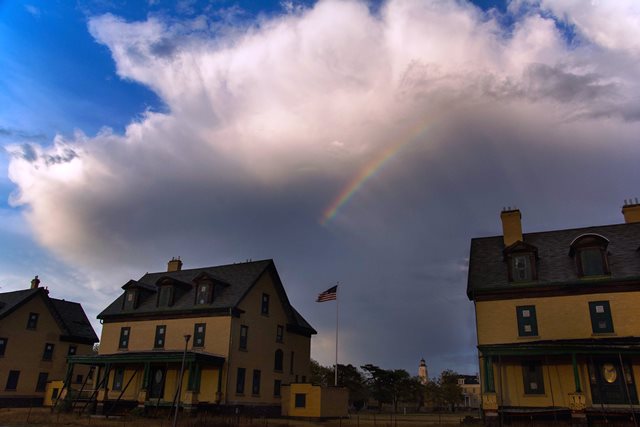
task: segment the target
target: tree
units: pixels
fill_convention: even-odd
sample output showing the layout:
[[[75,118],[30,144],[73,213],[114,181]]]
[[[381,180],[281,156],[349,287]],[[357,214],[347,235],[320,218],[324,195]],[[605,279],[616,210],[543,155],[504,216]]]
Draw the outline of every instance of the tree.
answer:
[[[450,406],[452,413],[455,409],[455,405],[463,401],[464,399],[462,387],[458,383],[458,379],[459,375],[455,372],[451,370],[446,370],[441,373],[439,380],[439,384],[442,401],[446,404]]]
[[[407,371],[401,369],[391,370],[382,369],[377,366],[370,364],[360,367],[369,374],[367,381],[371,394],[378,402],[378,408],[381,409],[383,403],[392,404],[395,412],[397,412],[399,402],[403,401],[416,402],[419,398],[418,394],[422,394],[419,390],[420,385],[418,379],[413,379]]]
[[[334,373],[332,369],[321,365],[315,360],[311,359],[311,377],[310,379],[311,383],[326,387],[334,384]]]
[[[354,406],[358,410],[363,408],[368,398],[368,391],[364,375],[354,366],[350,364],[344,365],[338,364],[338,385],[347,388],[349,391],[349,404]]]

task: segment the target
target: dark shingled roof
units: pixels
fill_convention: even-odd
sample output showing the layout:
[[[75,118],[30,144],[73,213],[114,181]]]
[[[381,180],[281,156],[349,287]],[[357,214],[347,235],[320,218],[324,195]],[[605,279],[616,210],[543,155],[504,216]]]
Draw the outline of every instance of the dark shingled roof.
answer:
[[[585,234],[598,234],[610,241],[607,248],[609,266],[611,273],[609,277],[603,278],[600,282],[640,280],[640,223],[621,224],[589,227],[543,232],[525,233],[523,237],[524,242],[537,248],[539,258],[537,264],[538,280],[526,283],[512,283],[508,281],[508,267],[503,254],[504,249],[503,236],[472,238],[471,245],[468,277],[467,294],[470,299],[483,292],[554,285],[565,285],[582,281],[577,275],[575,259],[569,255],[570,245],[576,238]]]
[[[235,309],[259,278],[266,273],[272,274],[280,296],[286,308],[289,312],[289,321],[292,326],[301,328],[308,333],[316,333],[309,323],[290,305],[272,260],[265,260],[168,272],[147,273],[136,281],[129,281],[122,288],[138,287],[141,291],[138,306],[134,309],[124,308],[125,293],[122,294],[98,315],[98,319],[109,319],[156,315],[170,316],[187,313],[202,315],[210,315],[214,313],[230,313],[230,310]],[[194,279],[204,274],[215,281],[214,297],[212,303],[204,305],[195,305],[196,289]],[[157,307],[157,301],[158,281],[165,278],[174,281],[177,287],[173,304],[169,307]]]
[[[71,302],[48,297],[48,291],[42,288],[36,288],[12,292],[0,293],[0,319],[8,315],[16,309],[37,295],[41,295],[45,300],[46,305],[50,308],[52,314],[61,328],[63,337],[70,340],[91,343],[97,342],[98,338],[88,320],[84,311],[79,303]]]
[[[0,319],[4,317],[12,312],[22,304],[35,295],[38,291],[38,289],[25,289],[27,290],[14,291],[10,292],[0,293]]]
[[[94,343],[99,341],[99,340],[88,319],[82,307],[79,303],[62,300],[59,299],[49,298],[60,317],[68,336],[73,337],[81,337]]]

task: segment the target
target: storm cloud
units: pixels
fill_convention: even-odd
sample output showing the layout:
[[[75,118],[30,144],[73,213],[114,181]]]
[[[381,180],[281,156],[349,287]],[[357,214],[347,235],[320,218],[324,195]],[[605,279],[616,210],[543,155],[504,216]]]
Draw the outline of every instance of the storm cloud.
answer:
[[[498,213],[505,204],[522,208],[525,231],[618,222],[621,199],[637,195],[640,116],[638,42],[640,13],[631,1],[589,3],[570,1],[512,2],[506,12],[484,11],[467,2],[391,0],[375,11],[358,1],[322,1],[309,8],[290,7],[287,13],[249,23],[219,25],[204,16],[180,22],[154,17],[132,23],[113,15],[95,16],[88,22],[92,36],[111,51],[119,76],[150,87],[168,107],[165,113],[148,111],[119,134],[106,129],[96,135],[57,136],[50,145],[13,146],[9,175],[17,187],[11,203],[25,207],[25,215],[39,243],[91,279],[85,287],[108,301],[128,279],[161,269],[171,256],[181,255],[186,268],[273,257],[293,303],[321,333],[313,341],[313,355],[324,363],[332,363],[334,306],[313,303],[315,294],[341,281],[341,359],[353,364],[369,363],[416,370],[419,358],[426,357],[432,375],[447,367],[475,373],[473,308],[465,296],[467,257],[470,237],[500,233]],[[324,213],[356,176],[364,177],[330,220],[321,222]]]

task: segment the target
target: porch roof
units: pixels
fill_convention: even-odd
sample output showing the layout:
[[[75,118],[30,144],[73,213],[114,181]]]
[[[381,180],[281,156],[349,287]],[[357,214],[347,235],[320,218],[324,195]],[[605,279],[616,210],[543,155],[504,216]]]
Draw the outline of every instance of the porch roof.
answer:
[[[126,352],[113,354],[93,355],[82,355],[70,356],[67,358],[69,364],[97,365],[116,364],[137,364],[163,362],[181,362],[183,357],[183,351],[145,351],[143,352]],[[221,356],[203,352],[187,351],[185,355],[185,362],[197,362],[217,366],[224,366],[225,358]]]
[[[593,355],[614,354],[640,354],[640,338],[634,337],[613,337],[609,338],[580,339],[568,340],[549,340],[521,343],[517,343],[486,345],[479,345],[478,348],[483,355],[488,356],[519,356],[542,355],[570,355],[574,354],[578,355],[583,354]]]

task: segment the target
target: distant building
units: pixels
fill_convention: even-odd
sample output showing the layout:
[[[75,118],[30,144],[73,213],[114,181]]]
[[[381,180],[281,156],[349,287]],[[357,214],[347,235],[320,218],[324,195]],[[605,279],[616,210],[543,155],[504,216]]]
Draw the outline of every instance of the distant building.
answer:
[[[622,211],[626,223],[522,234],[521,213],[516,209],[507,209],[501,213],[503,236],[472,238],[467,295],[475,304],[482,391],[482,408],[487,421],[520,417],[550,417],[582,423],[594,420],[609,420],[615,417],[628,420],[631,413],[639,411],[638,404],[640,369],[640,203],[625,203]]]
[[[80,304],[50,297],[48,290],[39,286],[40,281],[37,276],[32,280],[30,289],[0,293],[0,407],[23,406],[42,406],[47,383],[53,380],[64,380],[67,373],[67,355],[87,355],[92,353],[94,344],[98,339]],[[82,384],[87,378],[88,368],[78,370],[74,376],[68,378],[69,383]]]
[[[421,384],[425,385],[429,381],[428,374],[427,366],[425,361],[424,358],[422,358],[419,365],[418,372],[418,376],[421,383]]]
[[[273,261],[269,260],[183,270],[180,259],[171,259],[166,272],[148,273],[137,280],[131,280],[124,285],[122,294],[99,314],[103,327],[99,355],[91,357],[77,357],[69,359],[74,365],[85,364],[99,366],[98,409],[108,407],[118,400],[119,404],[142,407],[171,406],[175,400],[180,381],[179,374],[183,357],[186,361],[179,404],[187,410],[209,405],[251,407],[264,413],[280,414],[282,385],[310,380],[310,338],[316,332],[290,304]]]
[[[458,384],[462,389],[463,397],[463,401],[460,406],[467,409],[476,409],[480,408],[481,398],[481,390],[478,375],[458,375]]]

